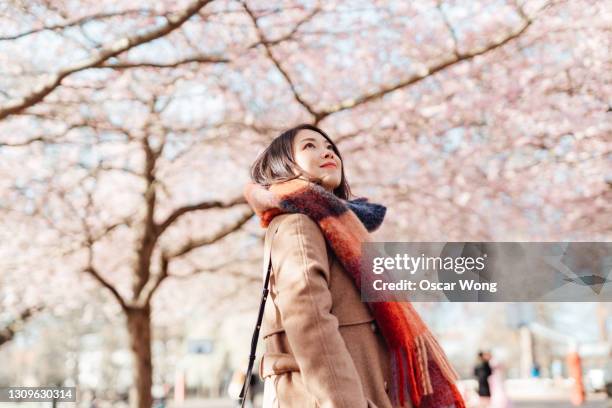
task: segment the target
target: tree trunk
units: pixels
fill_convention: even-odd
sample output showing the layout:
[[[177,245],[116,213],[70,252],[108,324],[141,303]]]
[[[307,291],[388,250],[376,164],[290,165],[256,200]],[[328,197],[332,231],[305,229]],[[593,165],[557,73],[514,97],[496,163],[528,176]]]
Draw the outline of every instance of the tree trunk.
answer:
[[[136,402],[130,406],[140,408],[152,408],[152,397],[151,393],[152,383],[152,367],[151,344],[151,323],[150,306],[146,305],[145,307],[136,309],[129,309],[127,312],[127,321],[129,337],[134,360],[134,385],[136,392]]]

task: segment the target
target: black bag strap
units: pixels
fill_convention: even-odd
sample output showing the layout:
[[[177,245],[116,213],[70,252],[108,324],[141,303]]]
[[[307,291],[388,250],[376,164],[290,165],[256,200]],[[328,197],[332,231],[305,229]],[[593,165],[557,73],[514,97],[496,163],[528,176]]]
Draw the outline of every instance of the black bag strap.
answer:
[[[256,356],[256,352],[259,335],[265,307],[266,300],[269,292],[268,286],[272,264],[269,254],[268,255],[268,266],[264,282],[262,297],[259,310],[257,322],[252,338],[248,366],[245,379],[239,397],[240,407],[243,408],[246,398],[251,380],[252,370]]]

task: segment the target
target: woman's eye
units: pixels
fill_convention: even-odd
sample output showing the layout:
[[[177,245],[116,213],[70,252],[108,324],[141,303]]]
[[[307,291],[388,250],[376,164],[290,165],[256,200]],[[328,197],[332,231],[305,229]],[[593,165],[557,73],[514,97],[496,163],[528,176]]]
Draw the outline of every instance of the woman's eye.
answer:
[[[314,147],[314,144],[312,143],[307,143],[305,146],[305,147],[312,146]]]

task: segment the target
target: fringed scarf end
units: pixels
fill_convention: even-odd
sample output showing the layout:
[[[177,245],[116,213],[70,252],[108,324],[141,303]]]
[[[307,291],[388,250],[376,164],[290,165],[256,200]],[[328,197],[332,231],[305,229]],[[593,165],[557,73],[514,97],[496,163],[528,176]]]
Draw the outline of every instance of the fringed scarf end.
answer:
[[[402,407],[409,398],[415,407],[420,406],[422,398],[424,394],[421,379],[428,375],[426,373],[420,372],[415,363],[418,357],[414,355],[417,352],[414,347],[406,346],[402,346],[392,350],[392,398],[395,405]]]
[[[392,377],[391,398],[394,406],[403,406],[409,398],[415,408],[436,408],[443,406],[450,408],[466,408],[463,398],[455,384],[456,373],[446,360],[437,354],[442,351],[432,335],[425,334],[415,337],[413,344],[396,347],[391,350]],[[445,383],[441,389],[436,388]],[[441,405],[437,402],[447,401]],[[435,382],[432,374],[436,378]]]

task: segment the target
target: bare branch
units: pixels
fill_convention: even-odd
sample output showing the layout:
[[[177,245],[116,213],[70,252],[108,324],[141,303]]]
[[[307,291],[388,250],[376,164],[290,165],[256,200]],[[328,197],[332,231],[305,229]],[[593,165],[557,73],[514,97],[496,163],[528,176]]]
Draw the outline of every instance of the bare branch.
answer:
[[[210,245],[220,240],[226,236],[238,230],[252,217],[253,213],[251,210],[243,214],[240,218],[233,223],[221,229],[218,233],[211,237],[206,237],[195,240],[190,240],[176,251],[168,254],[169,259],[178,258],[188,253],[193,250],[203,246]]]
[[[255,48],[260,45],[274,46],[286,41],[290,40],[295,38],[298,33],[299,28],[312,19],[316,15],[320,13],[321,9],[317,7],[308,15],[303,19],[298,22],[289,33],[274,40],[268,39],[263,43],[259,41],[247,47],[247,49],[251,49]]]
[[[169,267],[172,259],[182,255],[173,255],[163,252],[160,259],[160,273],[152,279],[148,279],[144,286],[140,290],[138,294],[138,299],[136,303],[136,307],[143,307],[149,303],[156,290],[167,277],[185,277],[188,275],[174,275],[169,273]],[[216,208],[228,208],[239,203],[206,202],[198,205],[183,207],[177,210],[167,219],[168,223],[164,223],[164,229],[180,216],[188,212],[198,210]],[[200,246],[213,243],[232,232],[238,229],[245,222],[242,222],[225,229],[213,239],[208,241],[202,240],[189,242],[195,246],[184,253],[196,247],[195,245]],[[234,261],[214,267],[211,271],[220,269],[234,262]],[[239,197],[233,201],[240,201]],[[250,213],[247,220],[251,217]],[[184,246],[183,250],[187,250]]]
[[[506,44],[522,35],[527,29],[532,24],[533,20],[527,17],[522,10],[518,13],[524,18],[522,25],[516,29],[510,34],[501,39],[488,44],[486,46],[462,53],[456,50],[453,56],[429,68],[425,68],[408,78],[401,81],[395,85],[384,87],[374,92],[362,95],[362,96],[344,101],[321,112],[315,116],[315,124],[330,115],[344,110],[351,109],[359,105],[367,103],[381,98],[387,94],[414,84],[423,80],[447,68],[463,61],[467,61],[501,47]]]
[[[296,101],[302,105],[306,110],[316,118],[320,115],[319,112],[315,111],[314,107],[301,97],[297,90],[293,81],[286,70],[281,65],[277,58],[274,55],[272,51],[271,43],[265,36],[258,24],[257,19],[253,12],[246,3],[246,1],[242,2],[243,7],[249,16],[253,23],[257,33],[260,42],[264,47],[269,58],[288,83]],[[319,9],[315,9],[305,20],[299,23],[300,25],[311,18],[319,12]],[[293,30],[296,31],[297,27]],[[277,40],[278,42],[282,40]]]
[[[455,56],[459,57],[458,45],[458,41],[456,33],[454,28],[442,8],[442,1],[438,0],[436,6],[436,7],[441,15],[442,19],[450,34],[453,42],[453,49]]]
[[[169,274],[169,276],[173,278],[177,278],[181,279],[188,278],[195,276],[201,273],[211,273],[219,271],[225,269],[232,265],[234,265],[239,262],[235,260],[230,260],[206,269],[200,268],[192,268],[191,272],[179,275],[177,274]]]
[[[103,286],[109,290],[124,310],[128,310],[129,307],[116,288],[107,280],[102,276],[94,265],[94,247],[95,241],[85,217],[80,217],[81,222],[85,236],[84,244],[87,255],[87,262],[83,272],[89,273],[95,279]],[[86,209],[88,213],[91,211],[93,204],[93,198],[90,192],[87,192],[87,200]],[[67,204],[73,208],[75,214],[79,214],[69,201]]]
[[[231,260],[216,266],[212,268],[195,270],[188,274],[182,275],[171,274],[169,271],[170,263],[173,259],[184,254],[177,254],[173,255],[163,252],[160,258],[160,272],[152,279],[148,280],[140,292],[136,303],[136,307],[143,307],[149,304],[155,292],[163,281],[168,277],[179,278],[185,278],[193,276],[201,272],[214,272],[225,268],[230,265],[235,264],[236,260]],[[196,248],[197,246],[201,246],[213,243],[239,228],[244,224],[243,219],[240,219],[238,222],[223,230],[212,239],[196,241],[189,241],[193,248],[187,249],[187,246],[183,247],[184,253]],[[253,215],[248,213],[247,221]]]
[[[79,123],[68,126],[65,131],[61,134],[52,136],[35,136],[22,141],[16,142],[0,142],[0,147],[22,147],[30,145],[39,142],[51,144],[58,143],[68,143],[66,142],[59,142],[58,139],[67,135],[71,131],[75,129],[84,128],[89,127],[89,125],[84,123]]]
[[[122,309],[127,310],[130,308],[114,286],[108,282],[105,278],[103,278],[96,268],[95,269],[91,264],[82,271],[90,274],[103,286],[109,290],[113,296],[118,302],[122,308]]]
[[[118,70],[137,68],[175,68],[184,65],[194,63],[202,64],[217,63],[228,63],[232,61],[226,58],[211,56],[195,56],[169,63],[139,62],[122,62],[103,64],[99,67],[106,68],[110,68]]]
[[[50,142],[50,140],[42,136],[37,136],[18,142],[0,142],[0,147],[21,147],[30,145],[37,142]]]
[[[158,235],[162,234],[170,225],[183,215],[190,212],[202,210],[213,209],[213,208],[220,209],[230,208],[237,205],[246,203],[245,197],[241,195],[229,201],[205,201],[200,203],[181,207],[175,210],[158,226],[157,231]]]
[[[131,9],[117,12],[103,13],[98,13],[78,18],[68,22],[46,26],[36,29],[25,31],[21,33],[9,36],[0,37],[0,41],[5,41],[18,39],[30,35],[46,31],[57,31],[76,26],[81,26],[89,22],[96,20],[100,20],[133,14],[151,14],[151,10],[147,9]]]
[[[44,308],[41,306],[36,306],[27,308],[21,311],[17,317],[0,329],[0,346],[5,343],[10,341],[14,336],[32,316]]]
[[[122,226],[131,227],[132,225],[132,220],[134,216],[135,215],[130,215],[132,216],[127,217],[123,220],[106,226],[103,230],[98,233],[95,238],[95,242],[100,240],[113,231],[118,228]]]
[[[166,23],[160,27],[147,31],[143,33],[123,38],[107,46],[103,47],[93,55],[86,59],[61,70],[56,73],[51,75],[48,81],[28,94],[16,100],[10,102],[0,107],[0,120],[17,113],[41,101],[49,94],[58,87],[65,78],[77,72],[96,67],[102,64],[109,59],[121,54],[126,51],[143,44],[164,36],[178,28],[192,16],[196,14],[207,4],[213,0],[197,0],[192,3],[183,11],[173,16],[169,16]]]
[[[222,275],[225,277],[230,277],[245,278],[251,282],[261,282],[261,276],[257,274],[249,273],[240,273],[240,272],[224,270]],[[171,277],[179,279],[188,279],[203,273],[215,273],[224,269],[221,267],[216,268],[202,269],[198,269],[189,274],[181,275],[171,275]],[[228,262],[229,265],[234,262]]]

